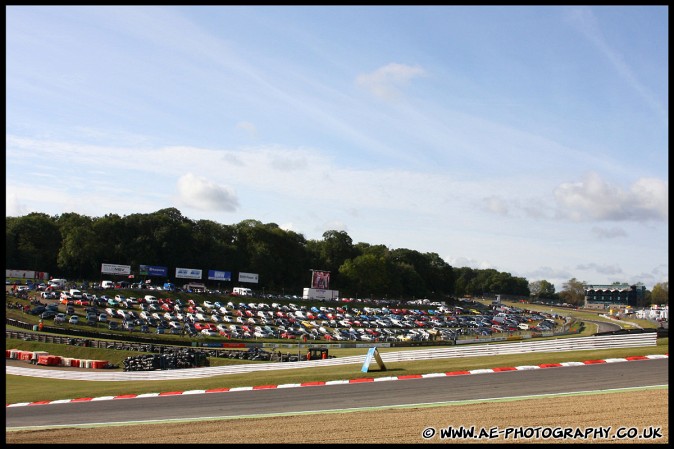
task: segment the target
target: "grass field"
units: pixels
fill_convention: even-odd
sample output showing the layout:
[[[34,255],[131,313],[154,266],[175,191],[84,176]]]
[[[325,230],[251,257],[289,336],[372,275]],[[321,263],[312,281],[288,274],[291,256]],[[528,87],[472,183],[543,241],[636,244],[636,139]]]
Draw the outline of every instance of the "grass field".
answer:
[[[93,382],[60,380],[6,375],[6,404],[14,403],[127,394],[135,394],[204,389],[241,387],[261,385],[275,385],[316,381],[346,380],[367,377],[379,377],[434,373],[495,367],[539,364],[657,354],[668,354],[668,338],[658,340],[657,346],[590,351],[553,352],[517,355],[473,357],[389,363],[386,371],[372,370],[366,374],[361,372],[361,365],[357,364],[328,367],[291,369],[218,376],[204,379],[126,382]],[[60,356],[104,360],[121,360],[128,355],[138,355],[138,352],[130,352],[59,345],[53,349],[44,344],[19,340],[7,340],[6,349],[43,350]],[[331,350],[330,354],[340,357],[366,354],[367,348]],[[211,365],[235,363],[255,363],[248,361],[211,358]],[[380,348],[379,352],[399,351],[401,348]]]

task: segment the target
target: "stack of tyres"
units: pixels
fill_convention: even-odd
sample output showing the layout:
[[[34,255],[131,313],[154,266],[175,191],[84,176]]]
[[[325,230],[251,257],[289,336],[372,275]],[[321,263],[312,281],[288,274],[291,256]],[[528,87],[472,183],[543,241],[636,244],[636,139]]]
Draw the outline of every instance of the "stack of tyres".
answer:
[[[209,362],[205,353],[191,349],[180,349],[172,350],[164,348],[161,354],[150,354],[131,357],[127,357],[124,361],[124,371],[141,371],[164,370],[198,367],[199,366],[209,366]]]

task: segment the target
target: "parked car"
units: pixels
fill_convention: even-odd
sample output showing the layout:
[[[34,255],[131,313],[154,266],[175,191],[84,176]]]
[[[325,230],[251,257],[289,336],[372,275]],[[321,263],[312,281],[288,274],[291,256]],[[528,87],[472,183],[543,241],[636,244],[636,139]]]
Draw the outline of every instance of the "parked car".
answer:
[[[41,314],[41,318],[44,319],[52,318],[56,316],[57,314],[57,312],[53,310],[46,310]]]
[[[65,323],[66,319],[66,314],[62,313],[58,313],[54,318],[54,323],[57,324],[61,323]]]
[[[30,314],[35,315],[39,315],[43,313],[46,309],[46,307],[44,306],[38,305],[29,311]]]
[[[76,315],[74,315],[69,318],[69,324],[75,325],[79,324],[79,317]]]
[[[110,321],[108,324],[108,329],[111,330],[118,330],[119,328],[118,322],[114,321]]]

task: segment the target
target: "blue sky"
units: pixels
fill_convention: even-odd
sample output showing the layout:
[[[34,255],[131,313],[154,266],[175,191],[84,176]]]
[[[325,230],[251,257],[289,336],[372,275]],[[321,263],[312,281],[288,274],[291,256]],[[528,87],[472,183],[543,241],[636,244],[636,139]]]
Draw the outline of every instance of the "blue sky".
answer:
[[[668,278],[668,7],[498,6],[166,6],[6,6],[6,217],[38,212],[54,215],[73,212],[97,218],[113,212],[122,216],[176,207],[189,219],[234,224],[250,218],[302,233],[307,239],[320,239],[326,230],[345,230],[354,241],[436,253],[454,267],[492,268],[534,281],[546,279],[558,288],[572,277],[590,283],[643,282],[649,289]]]

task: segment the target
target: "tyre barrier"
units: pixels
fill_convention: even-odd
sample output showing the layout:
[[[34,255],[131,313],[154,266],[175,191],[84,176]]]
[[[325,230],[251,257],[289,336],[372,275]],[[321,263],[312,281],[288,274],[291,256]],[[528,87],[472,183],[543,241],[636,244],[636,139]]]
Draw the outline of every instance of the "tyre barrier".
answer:
[[[99,360],[79,359],[50,355],[45,351],[24,351],[16,349],[6,350],[6,359],[20,360],[44,366],[54,366],[71,367],[95,369],[118,368],[118,366],[111,365],[107,360]]]
[[[209,366],[210,364],[206,353],[202,351],[186,348],[179,348],[171,352],[165,351],[161,354],[150,354],[128,357],[123,362],[123,371],[142,371],[165,370]]]

